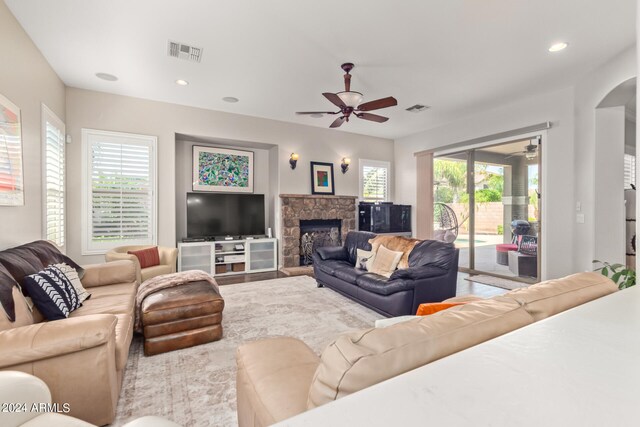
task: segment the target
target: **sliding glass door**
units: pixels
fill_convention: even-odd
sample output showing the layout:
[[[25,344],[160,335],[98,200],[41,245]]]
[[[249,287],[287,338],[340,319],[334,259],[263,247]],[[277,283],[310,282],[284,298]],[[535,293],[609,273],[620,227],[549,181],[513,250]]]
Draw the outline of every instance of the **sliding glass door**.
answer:
[[[469,210],[467,185],[468,181],[468,169],[467,152],[442,157],[434,158],[434,239],[454,243],[456,247],[460,249],[459,267],[467,269],[471,266],[469,262]]]
[[[471,273],[492,275],[528,282],[538,281],[540,269],[540,211],[539,196],[540,146],[538,137],[468,150],[434,158],[434,239],[453,242],[460,250],[460,269]]]

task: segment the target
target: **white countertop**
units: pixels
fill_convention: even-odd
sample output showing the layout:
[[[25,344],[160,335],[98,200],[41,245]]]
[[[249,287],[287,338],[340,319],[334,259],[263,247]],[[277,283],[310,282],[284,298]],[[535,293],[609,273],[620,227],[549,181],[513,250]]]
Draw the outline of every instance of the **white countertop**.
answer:
[[[427,426],[564,426],[640,426],[640,285],[591,302],[450,356],[288,420],[280,424],[288,426]]]

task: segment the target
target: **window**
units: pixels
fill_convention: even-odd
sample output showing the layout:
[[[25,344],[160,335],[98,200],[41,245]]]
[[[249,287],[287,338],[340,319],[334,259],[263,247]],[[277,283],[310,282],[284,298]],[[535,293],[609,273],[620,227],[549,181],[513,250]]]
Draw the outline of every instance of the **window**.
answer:
[[[389,186],[390,166],[390,162],[360,159],[360,200],[372,202],[379,201],[388,201],[389,197]]]
[[[636,159],[634,155],[626,154],[624,156],[624,189],[631,189],[632,183],[635,187],[636,182],[635,178],[636,166]]]
[[[83,254],[101,254],[114,247],[124,245],[155,245],[157,240],[156,223],[157,200],[156,191],[156,153],[157,137],[82,129],[83,169]]]
[[[43,184],[43,238],[53,242],[60,247],[65,247],[65,209],[66,203],[65,184],[65,125],[46,105],[42,104]]]

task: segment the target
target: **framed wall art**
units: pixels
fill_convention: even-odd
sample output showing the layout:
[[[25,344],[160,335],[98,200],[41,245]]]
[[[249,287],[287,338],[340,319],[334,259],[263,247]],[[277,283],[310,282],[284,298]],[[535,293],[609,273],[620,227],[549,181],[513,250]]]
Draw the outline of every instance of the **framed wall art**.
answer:
[[[314,162],[310,162],[311,166],[312,195],[335,195],[333,164],[331,163]]]
[[[200,146],[193,146],[193,191],[223,192],[240,192],[253,193],[254,165],[254,152]]]
[[[19,206],[24,205],[22,149],[20,109],[2,95],[0,95],[0,205],[9,206]]]

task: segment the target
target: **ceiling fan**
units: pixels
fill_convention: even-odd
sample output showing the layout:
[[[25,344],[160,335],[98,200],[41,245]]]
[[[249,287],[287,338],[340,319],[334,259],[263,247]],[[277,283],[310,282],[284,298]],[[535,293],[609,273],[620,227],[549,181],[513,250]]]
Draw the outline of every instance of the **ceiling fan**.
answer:
[[[351,71],[354,67],[354,63],[344,63],[341,67],[345,72],[344,78],[345,86],[345,91],[334,93],[327,92],[322,94],[335,105],[341,109],[335,112],[328,111],[312,112],[298,112],[295,114],[304,115],[332,114],[331,115],[342,114],[329,127],[336,128],[342,125],[346,121],[348,122],[352,114],[359,118],[381,123],[387,121],[387,117],[369,113],[366,111],[372,111],[397,105],[397,100],[392,97],[388,97],[362,103],[363,97],[361,93],[350,90]]]
[[[513,153],[512,153],[506,157],[505,158],[505,159],[517,156],[525,155],[524,156],[527,160],[531,160],[537,157],[538,152],[537,151],[537,145],[533,144],[532,140],[530,140],[528,145],[524,147],[524,150]]]

